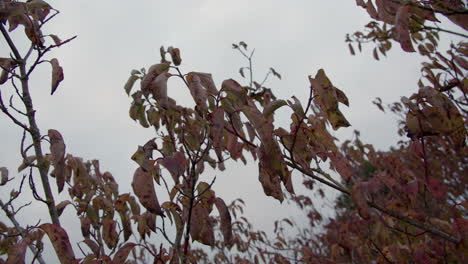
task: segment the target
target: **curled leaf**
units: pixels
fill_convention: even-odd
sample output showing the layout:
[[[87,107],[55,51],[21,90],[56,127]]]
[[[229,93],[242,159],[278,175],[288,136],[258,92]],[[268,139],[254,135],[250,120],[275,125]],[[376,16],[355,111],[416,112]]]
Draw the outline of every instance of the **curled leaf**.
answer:
[[[0,68],[1,72],[0,79],[0,85],[5,83],[8,79],[9,74],[10,72],[17,64],[13,59],[9,58],[0,58]]]
[[[0,170],[0,186],[5,185],[8,181],[8,176],[9,172],[7,168],[5,167],[1,167]]]
[[[68,236],[66,232],[63,228],[58,225],[52,224],[43,224],[38,227],[41,229],[47,234],[54,248],[56,254],[62,264],[75,264],[75,258],[74,253],[69,240]]]
[[[24,264],[25,262],[25,255],[27,246],[30,242],[29,243],[28,239],[24,239],[17,243],[16,245],[12,246],[8,249],[8,258],[6,262],[6,264]]]
[[[53,129],[48,129],[48,135],[50,139],[50,149],[52,158],[52,162],[55,168],[54,173],[59,191],[60,193],[63,189],[65,181],[65,151],[66,147],[62,135],[58,131]]]
[[[137,244],[129,242],[122,246],[117,252],[112,260],[112,264],[124,264],[130,252]]]
[[[176,152],[171,156],[166,157],[159,159],[158,160],[158,164],[159,163],[165,167],[170,173],[174,180],[176,184],[179,183],[179,177],[183,174],[187,167],[187,161],[185,158],[184,154],[180,152]]]
[[[215,204],[219,213],[221,222],[221,232],[223,233],[224,241],[226,245],[231,245],[232,243],[232,229],[231,216],[227,207],[225,203],[221,198],[217,197],[215,200]]]
[[[160,215],[164,215],[159,204],[155,191],[154,186],[153,178],[149,172],[145,172],[142,168],[139,168],[135,171],[132,183],[132,187],[134,192],[138,198],[141,204],[149,211],[155,214]]]
[[[182,60],[180,55],[180,51],[179,48],[168,47],[167,51],[171,56],[172,60],[174,64],[174,65],[178,66],[180,65]]]
[[[52,80],[51,91],[51,95],[55,94],[54,93],[57,89],[60,82],[64,80],[63,68],[60,66],[58,60],[55,58],[53,58],[50,62],[52,66]]]

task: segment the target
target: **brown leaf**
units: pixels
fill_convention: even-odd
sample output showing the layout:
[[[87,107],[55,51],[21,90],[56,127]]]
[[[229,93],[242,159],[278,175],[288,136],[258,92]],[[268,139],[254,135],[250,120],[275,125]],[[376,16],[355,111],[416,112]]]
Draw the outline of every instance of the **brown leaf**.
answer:
[[[50,149],[52,157],[52,162],[55,168],[54,173],[56,180],[59,193],[63,190],[64,185],[65,181],[65,153],[66,147],[62,135],[58,131],[53,129],[48,129],[48,135],[50,139]]]
[[[10,72],[17,64],[13,59],[9,58],[0,58],[0,67],[1,71],[0,80],[0,85],[4,84],[8,79],[9,74]]]
[[[203,244],[213,246],[215,242],[213,225],[212,221],[209,216],[208,208],[202,206],[199,204],[192,209],[192,214],[190,224],[191,225],[190,234],[193,240],[199,241]]]
[[[179,48],[168,47],[167,51],[171,56],[172,60],[174,64],[174,65],[178,66],[180,65],[182,60],[180,55],[180,51]]]
[[[8,169],[5,167],[1,167],[0,170],[0,176],[1,174],[0,181],[0,186],[1,186],[5,185],[8,181],[8,177],[9,173]]]
[[[85,239],[83,242],[90,248],[94,255],[99,255],[100,253],[99,245],[95,242],[89,239]]]
[[[102,225],[102,236],[105,242],[109,249],[112,249],[116,247],[119,239],[119,236],[116,230],[117,225],[116,221],[111,218],[110,216],[106,216],[103,220]]]
[[[409,10],[410,12],[411,6],[409,5],[402,5],[398,10],[396,14],[395,29],[395,36],[397,41],[399,41],[401,46],[404,51],[409,52],[415,52],[411,39],[409,25],[410,15]]]
[[[351,125],[349,123],[341,112],[338,107],[338,102],[341,102],[345,104],[348,103],[347,99],[343,92],[337,88],[333,86],[333,85],[326,75],[323,69],[319,69],[314,79],[309,75],[309,80],[315,95],[316,95],[316,100],[321,110],[325,115],[335,131],[341,127],[347,127]]]
[[[68,200],[64,200],[66,201],[63,201],[56,205],[56,208],[59,216],[61,216],[61,215],[66,207],[68,205],[72,203]]]
[[[351,196],[358,209],[358,212],[360,216],[364,219],[369,219],[370,215],[369,211],[369,207],[367,203],[367,198],[366,200],[363,188],[363,185],[359,183],[355,183],[352,188],[351,192]]]
[[[227,207],[225,203],[221,198],[217,197],[215,200],[215,204],[219,213],[221,222],[221,231],[223,234],[225,244],[228,245],[228,246],[232,244],[232,227],[231,216]]]
[[[166,62],[164,63],[156,64],[151,66],[146,74],[142,79],[140,84],[141,86],[141,90],[143,94],[148,95],[152,90],[152,83],[157,77],[163,73],[167,73],[169,69],[170,65],[170,62]]]
[[[53,58],[50,62],[52,66],[52,80],[51,91],[51,95],[53,95],[57,89],[60,82],[64,80],[63,68],[60,66],[58,60],[55,58]]]
[[[129,242],[129,243],[124,244],[117,252],[114,256],[112,260],[112,264],[124,264],[130,252],[137,244]]]
[[[58,46],[59,45],[62,43],[61,39],[56,35],[52,34],[48,35],[51,37],[55,44],[56,45]]]
[[[161,209],[155,192],[153,178],[149,172],[145,172],[142,168],[139,168],[135,171],[132,183],[132,187],[134,192],[138,198],[141,204],[149,211],[155,214],[163,216],[164,215]]]
[[[67,234],[65,230],[61,227],[57,225],[51,224],[43,224],[38,227],[46,232],[55,250],[57,256],[62,264],[75,264],[75,258],[74,253],[72,248]]]
[[[197,74],[194,74],[191,72],[187,74],[186,78],[190,92],[196,104],[201,110],[206,111],[207,107],[207,92],[205,88],[203,86],[201,80]]]
[[[27,246],[30,242],[26,239],[22,239],[20,242],[15,245],[10,247],[8,250],[8,258],[6,262],[6,264],[24,264],[25,262],[25,255],[27,247]]]
[[[170,156],[158,159],[158,163],[162,165],[169,171],[175,182],[177,185],[179,182],[179,177],[183,174],[187,167],[187,161],[183,153],[179,152],[175,152],[172,156]]]

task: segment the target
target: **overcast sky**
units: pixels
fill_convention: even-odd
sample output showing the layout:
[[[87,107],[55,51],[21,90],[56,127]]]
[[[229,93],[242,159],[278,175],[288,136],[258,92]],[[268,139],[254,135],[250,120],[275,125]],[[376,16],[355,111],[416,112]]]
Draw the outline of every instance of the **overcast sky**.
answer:
[[[335,134],[342,140],[350,138],[354,129],[360,130],[363,139],[382,150],[397,142],[395,116],[382,114],[371,102],[376,97],[381,97],[384,102],[393,102],[416,91],[416,83],[420,75],[420,60],[416,54],[403,54],[397,44],[386,59],[375,61],[372,57],[370,46],[356,56],[351,56],[344,41],[345,35],[361,29],[369,20],[368,15],[352,1],[299,0],[295,1],[258,0],[138,1],[47,1],[62,13],[47,26],[47,33],[53,33],[64,39],[77,35],[76,40],[50,55],[58,58],[64,69],[65,79],[54,96],[50,96],[50,70],[46,64],[31,78],[32,90],[39,125],[44,135],[50,127],[59,130],[65,138],[68,153],[88,159],[100,159],[102,169],[111,171],[120,184],[121,192],[130,191],[130,182],[136,165],[130,158],[138,146],[155,136],[150,129],[144,129],[128,117],[130,101],[122,88],[132,69],[146,68],[159,61],[159,47],[171,45],[180,48],[183,62],[181,69],[185,72],[193,71],[210,72],[219,86],[224,79],[232,78],[242,81],[237,69],[245,64],[244,59],[231,48],[231,44],[242,40],[256,50],[254,57],[254,75],[261,80],[270,66],[274,68],[283,76],[282,80],[271,79],[267,84],[279,98],[289,99],[294,94],[305,103],[308,93],[308,76],[323,68],[334,84],[346,93],[350,101],[350,108],[342,107],[342,111],[353,126]],[[247,213],[257,227],[269,229],[272,225],[272,220],[298,213],[292,209],[264,196],[257,175],[258,169],[253,165],[229,164],[226,173],[217,173],[216,192],[228,202],[237,197],[243,198],[247,203]],[[7,166],[13,175],[20,162],[19,147],[21,131],[0,114],[0,166]],[[188,91],[177,79],[169,81],[169,95],[181,104],[192,104]],[[8,56],[7,44],[2,40],[0,44],[0,57]],[[29,210],[38,215],[46,210],[42,205]],[[279,114],[278,120],[289,118],[286,111]],[[206,182],[215,175],[205,175]],[[78,224],[72,219],[67,225]],[[43,222],[49,221],[45,216]]]

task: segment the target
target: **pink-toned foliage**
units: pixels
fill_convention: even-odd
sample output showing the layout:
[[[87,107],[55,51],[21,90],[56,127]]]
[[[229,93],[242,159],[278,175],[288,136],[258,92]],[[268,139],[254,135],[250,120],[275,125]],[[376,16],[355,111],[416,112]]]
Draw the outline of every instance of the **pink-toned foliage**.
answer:
[[[24,263],[28,247],[38,262],[43,263],[44,236],[49,240],[60,263],[404,263],[463,263],[468,261],[467,180],[467,83],[466,78],[468,45],[463,41],[451,45],[447,52],[437,50],[439,33],[453,34],[466,38],[464,34],[428,25],[439,22],[438,16],[444,16],[463,29],[467,28],[467,10],[462,1],[439,1],[357,0],[357,5],[364,8],[372,19],[364,31],[346,37],[351,54],[355,55],[355,44],[361,52],[363,43],[374,42],[373,57],[378,60],[398,41],[404,52],[416,52],[425,57],[417,91],[395,103],[383,107],[380,97],[374,101],[381,111],[391,111],[399,117],[399,134],[403,137],[397,146],[387,151],[376,151],[373,146],[362,142],[357,131],[354,139],[339,145],[330,131],[350,126],[339,103],[351,106],[344,92],[333,85],[322,68],[309,77],[309,97],[303,102],[295,97],[280,99],[268,88],[252,78],[252,53],[244,41],[232,46],[249,61],[249,67],[240,67],[243,83],[230,78],[216,85],[211,74],[193,71],[183,74],[178,66],[182,63],[181,51],[176,47],[160,48],[161,59],[147,69],[133,70],[123,89],[132,99],[129,116],[143,127],[155,131],[154,137],[139,147],[131,158],[138,166],[132,180],[133,193],[120,193],[118,184],[110,172],[102,172],[98,160],[88,161],[66,152],[65,139],[59,131],[49,128],[47,136],[40,135],[29,89],[29,77],[40,64],[49,51],[70,42],[73,38],[63,41],[56,35],[42,33],[43,26],[59,12],[42,0],[23,2],[4,0],[0,2],[0,29],[12,53],[11,57],[0,58],[0,84],[12,83],[14,87],[21,90],[24,112],[4,103],[0,92],[0,111],[24,131],[21,147],[22,162],[17,172],[26,172],[18,191],[11,189],[9,201],[0,201],[0,205],[12,226],[0,221],[0,263]],[[305,226],[287,217],[275,222],[274,235],[255,230],[243,215],[244,201],[239,199],[227,204],[216,190],[216,178],[207,176],[206,167],[221,171],[238,162],[255,162],[258,167],[258,180],[265,195],[282,202],[297,204],[310,221]],[[13,203],[19,197],[26,177],[35,199],[45,203],[52,222],[23,228],[14,216],[18,212]],[[326,188],[332,188],[342,193],[336,203],[336,215],[327,220],[317,209],[312,194],[295,194],[292,177],[304,177],[303,185],[324,198]],[[168,92],[168,78],[179,79],[193,99],[194,107],[181,106]],[[59,219],[69,207],[80,221],[81,239],[71,242]],[[19,53],[9,33],[23,27],[31,46],[26,56]],[[65,76],[57,58],[49,60],[52,67],[51,94],[55,93]],[[278,127],[274,116],[280,108],[291,116],[289,127]],[[6,167],[2,167],[0,184],[3,191],[12,178]],[[67,189],[69,198],[61,201],[54,197],[52,188]],[[338,180],[321,168],[324,163],[340,176]],[[45,198],[38,194],[35,178],[40,178]],[[281,80],[281,75],[271,67],[265,79],[271,75]],[[15,117],[24,114],[29,122],[24,123]],[[49,144],[50,153],[43,153],[43,144]],[[32,146],[24,146],[26,136],[32,140]],[[322,227],[324,232],[314,232],[316,226]],[[55,177],[55,185],[49,182],[49,177]],[[291,236],[291,230],[296,230],[297,236]],[[73,250],[73,244],[81,251]]]

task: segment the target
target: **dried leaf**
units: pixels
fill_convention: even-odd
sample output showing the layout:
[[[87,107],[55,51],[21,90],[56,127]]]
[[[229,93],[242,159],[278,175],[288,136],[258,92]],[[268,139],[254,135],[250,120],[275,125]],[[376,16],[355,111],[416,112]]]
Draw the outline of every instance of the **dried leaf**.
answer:
[[[60,82],[64,80],[63,68],[60,66],[58,60],[55,58],[53,58],[50,62],[52,66],[52,80],[51,91],[51,95],[53,95],[57,89]]]
[[[56,35],[52,34],[48,35],[51,37],[55,44],[56,45],[60,45],[62,42],[60,38]]]
[[[177,185],[179,182],[179,177],[183,174],[187,167],[187,161],[185,158],[184,154],[181,152],[176,152],[171,156],[170,156],[158,159],[158,163],[162,165],[169,171],[175,182]]]
[[[127,94],[128,95],[129,95],[134,85],[134,83],[140,78],[137,76],[132,74],[129,78],[125,84],[124,89]]]
[[[46,232],[55,250],[57,256],[62,264],[75,264],[75,258],[74,253],[72,248],[67,234],[65,230],[61,227],[57,225],[51,224],[43,224],[38,227]]]
[[[414,48],[412,44],[409,27],[410,15],[409,10],[410,12],[411,6],[409,5],[403,5],[401,6],[400,6],[396,14],[395,31],[395,36],[397,41],[399,41],[401,46],[404,51],[409,52],[415,52]]]
[[[56,205],[57,212],[60,217],[66,207],[68,205],[72,203],[68,200],[64,200],[66,201],[63,201]]]
[[[25,159],[23,161],[18,168],[18,172],[20,172],[25,169],[32,165],[35,160],[36,160],[36,156],[32,155],[34,156],[29,156]]]
[[[287,105],[287,102],[283,100],[275,100],[271,102],[266,106],[265,107],[263,111],[263,115],[266,117],[273,115],[274,111],[275,111],[279,108],[285,105]]]
[[[0,67],[1,71],[0,80],[0,85],[4,84],[8,79],[9,74],[17,64],[13,59],[9,58],[0,58]]]
[[[201,243],[206,245],[213,246],[215,242],[214,235],[213,223],[209,216],[209,212],[207,208],[200,205],[196,205],[192,210],[192,215],[190,225],[191,225],[190,234],[193,240],[199,241]]]
[[[369,219],[370,215],[369,211],[369,207],[366,200],[363,188],[363,185],[360,183],[355,183],[352,188],[351,192],[351,196],[358,209],[358,212],[360,216],[364,219]]]
[[[221,231],[223,234],[225,244],[229,246],[230,245],[232,244],[232,227],[231,216],[227,207],[225,203],[221,198],[217,197],[215,200],[215,204],[219,213],[220,217],[221,225]]]
[[[58,131],[53,129],[48,129],[48,135],[50,139],[50,148],[52,159],[52,163],[55,169],[53,174],[55,176],[59,193],[63,190],[64,185],[65,181],[65,153],[66,147],[62,135]]]
[[[115,220],[108,216],[107,216],[103,218],[102,227],[102,236],[104,241],[110,250],[116,247],[119,239],[119,235],[116,230],[117,224]]]
[[[30,242],[26,239],[22,239],[20,242],[15,245],[8,248],[8,258],[6,262],[6,264],[24,264],[25,262],[25,257],[27,246]]]
[[[180,50],[177,48],[169,47],[167,51],[171,56],[172,60],[174,64],[174,65],[178,66],[180,65],[182,60],[180,54]]]
[[[117,252],[112,260],[112,264],[124,264],[130,252],[137,244],[129,242],[129,243],[124,244]]]
[[[132,183],[132,187],[134,192],[138,198],[141,204],[149,211],[157,215],[163,216],[164,215],[159,204],[154,187],[153,178],[149,172],[145,172],[142,168],[139,168],[135,171]]]
[[[100,253],[99,245],[95,242],[89,239],[85,239],[83,242],[90,248],[94,255],[99,255]]]
[[[7,168],[5,167],[1,167],[0,170],[0,176],[1,174],[0,181],[0,186],[1,186],[5,185],[8,181],[9,172]]]

